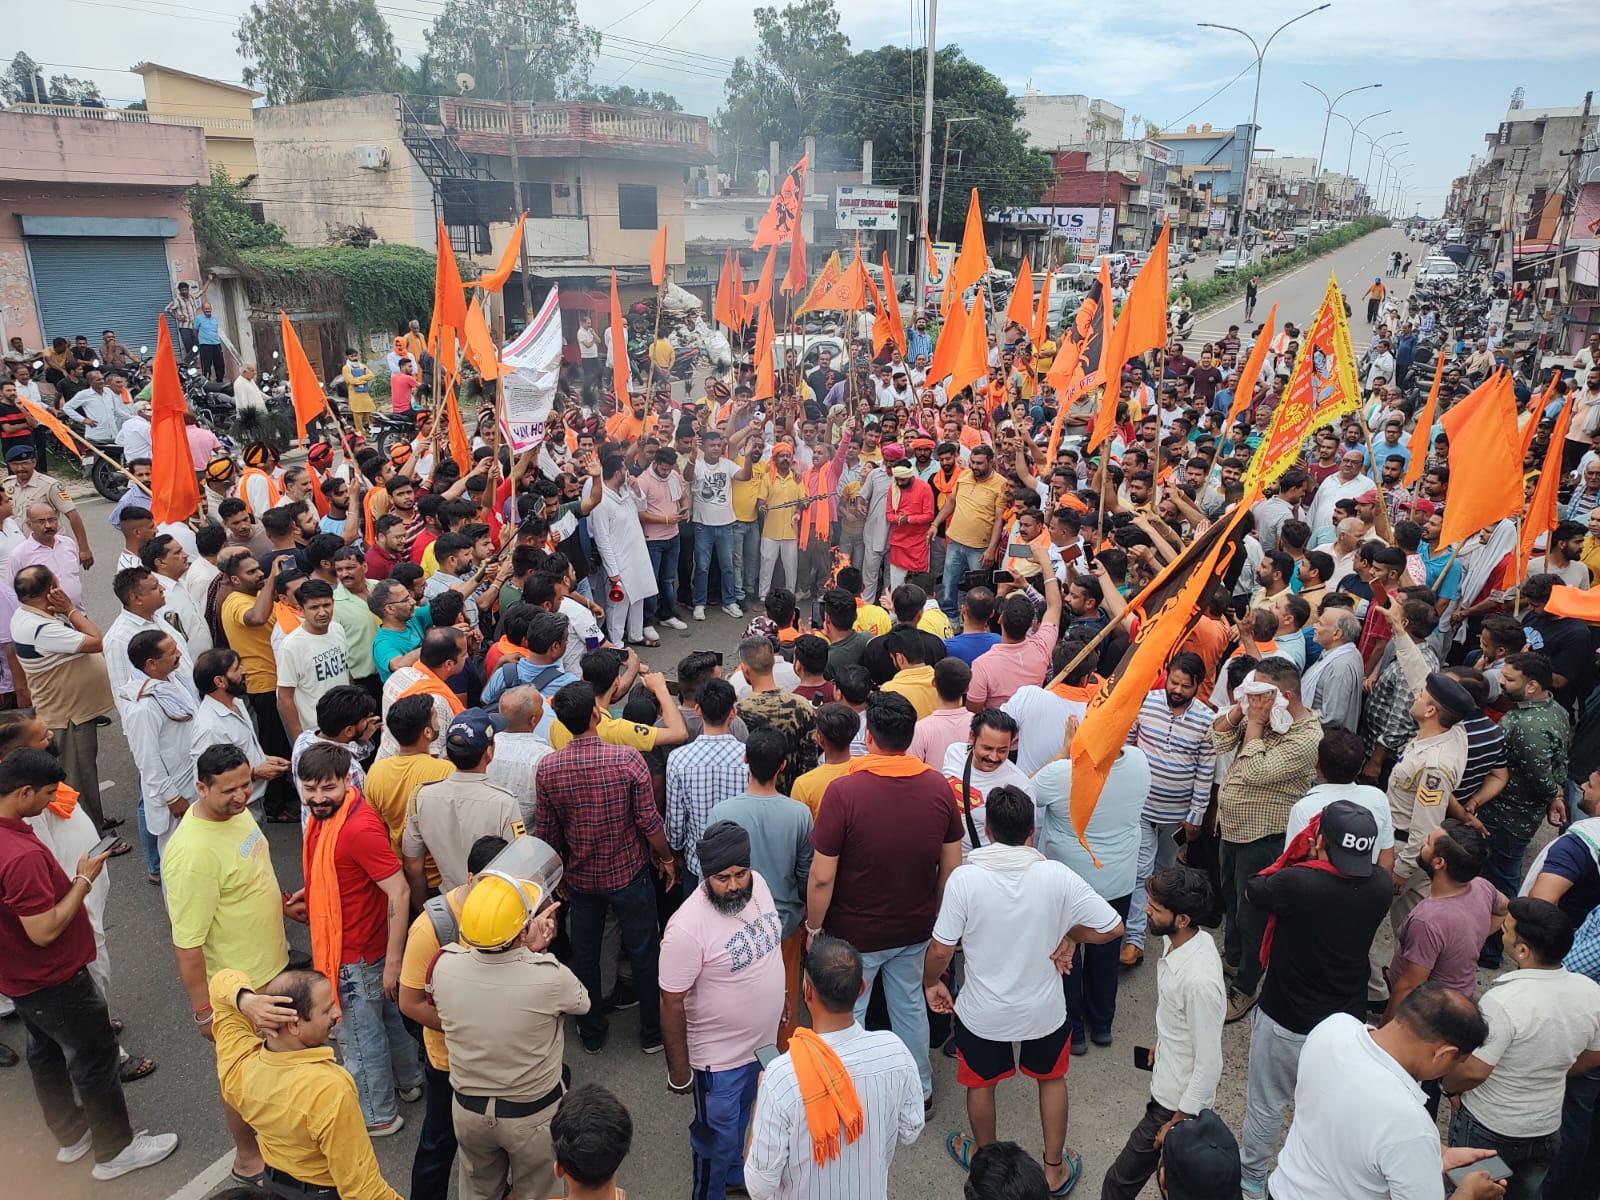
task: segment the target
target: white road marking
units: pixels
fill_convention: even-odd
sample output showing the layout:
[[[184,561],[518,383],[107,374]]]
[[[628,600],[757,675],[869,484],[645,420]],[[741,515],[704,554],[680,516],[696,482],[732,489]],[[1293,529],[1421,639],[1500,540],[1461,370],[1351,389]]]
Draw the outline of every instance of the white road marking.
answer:
[[[167,1200],[201,1200],[220,1184],[229,1177],[234,1154],[230,1150],[203,1170],[181,1188],[170,1196]]]

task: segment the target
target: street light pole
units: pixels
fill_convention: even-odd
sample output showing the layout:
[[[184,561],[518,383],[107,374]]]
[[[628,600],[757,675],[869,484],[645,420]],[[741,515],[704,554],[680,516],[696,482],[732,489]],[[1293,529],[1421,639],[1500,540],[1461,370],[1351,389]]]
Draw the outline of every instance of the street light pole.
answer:
[[[1378,144],[1390,137],[1399,135],[1404,131],[1396,130],[1384,134],[1375,139],[1363,134],[1369,142],[1369,159],[1363,177],[1363,184],[1367,191],[1368,200],[1370,208],[1376,192],[1371,185],[1371,178],[1372,160]]]
[[[943,150],[938,198],[937,221],[937,226],[942,232],[942,223],[944,204],[944,198],[948,160],[948,153],[951,136],[951,127],[956,124],[979,120],[976,116],[948,118],[945,123],[946,129]]]
[[[1313,175],[1313,193],[1311,203],[1311,217],[1316,220],[1316,208],[1320,193],[1320,175],[1326,147],[1328,128],[1337,103],[1345,97],[1358,92],[1382,87],[1382,83],[1375,83],[1348,89],[1331,98],[1319,87],[1306,81],[1302,81],[1304,85],[1317,92],[1324,100],[1326,105],[1324,129]]]
[[[1360,126],[1377,117],[1388,114],[1391,110],[1381,110],[1364,117],[1360,122],[1352,122],[1343,114],[1338,114],[1351,128],[1351,134],[1347,151],[1347,160],[1344,177],[1341,181],[1339,204],[1339,214],[1342,220],[1345,216],[1345,194],[1347,183],[1351,177],[1350,173],[1353,157],[1353,147],[1356,135],[1360,130]]]
[[[927,38],[922,128],[922,147],[920,171],[919,211],[920,234],[914,259],[917,264],[913,293],[917,311],[921,312],[926,302],[924,290],[931,265],[927,260],[927,248],[930,242],[928,205],[931,182],[931,162],[933,121],[937,0],[927,0]]]
[[[1217,28],[1237,33],[1246,38],[1251,44],[1256,56],[1256,74],[1250,123],[1247,138],[1247,150],[1240,196],[1240,221],[1242,238],[1242,227],[1246,224],[1245,209],[1249,193],[1256,137],[1256,129],[1264,56],[1276,36],[1289,26],[1311,15],[1331,7],[1331,0],[1282,23],[1260,45],[1248,31],[1233,26],[1206,22],[1197,23],[1198,27]]]

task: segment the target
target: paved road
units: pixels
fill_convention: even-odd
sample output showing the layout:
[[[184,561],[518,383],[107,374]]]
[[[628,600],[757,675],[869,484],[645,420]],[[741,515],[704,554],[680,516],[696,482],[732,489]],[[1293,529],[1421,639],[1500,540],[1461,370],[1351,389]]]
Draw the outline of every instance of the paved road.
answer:
[[[120,1200],[200,1200],[225,1178],[231,1145],[221,1118],[210,1046],[196,1036],[174,966],[159,892],[145,882],[137,851],[115,862],[108,916],[114,1014],[126,1021],[125,1043],[132,1052],[156,1057],[161,1069],[127,1089],[135,1129],[176,1130],[183,1140],[173,1157],[157,1167],[123,1178],[114,1191]],[[614,1016],[613,1037],[599,1057],[583,1055],[569,1034],[569,1058],[576,1080],[600,1082],[616,1090],[634,1114],[637,1137],[620,1182],[633,1193],[663,1198],[688,1192],[689,1166],[686,1129],[692,1113],[689,1101],[666,1093],[663,1060],[639,1054],[632,1014]],[[1152,961],[1124,977],[1113,1046],[1073,1060],[1069,1080],[1073,1101],[1069,1142],[1084,1155],[1086,1175],[1079,1194],[1090,1195],[1147,1102],[1148,1076],[1131,1068],[1132,1046],[1153,1041],[1155,967]],[[59,1167],[33,1098],[25,1065],[0,1073],[0,1127],[9,1132],[5,1196],[84,1200],[110,1194],[90,1178],[88,1161]],[[960,1176],[943,1151],[944,1136],[966,1122],[953,1062],[935,1054],[935,1109],[921,1140],[898,1154],[890,1192],[894,1200],[960,1195]],[[98,500],[83,506],[98,564],[85,582],[91,617],[104,628],[116,614],[108,583],[120,542],[105,521],[109,506]],[[692,648],[734,651],[743,627],[712,608],[710,619],[680,634],[664,629],[664,644],[646,656],[668,672]],[[1000,1134],[1039,1152],[1035,1088],[1019,1076],[1000,1087]],[[1262,311],[1276,297],[1285,316],[1308,320],[1325,284],[1328,259],[1272,284],[1263,295]],[[1226,1070],[1216,1108],[1235,1130],[1242,1120],[1248,1023],[1225,1031]],[[132,817],[134,771],[120,733],[102,738],[100,776],[109,782],[108,810]],[[1346,247],[1331,259],[1343,287],[1375,274],[1377,259],[1405,239],[1383,232]],[[406,1195],[420,1105],[402,1106],[411,1125],[376,1145],[386,1178]],[[300,885],[299,842],[292,827],[274,825],[268,830],[280,882],[291,889]],[[1201,322],[1202,329],[1219,337],[1230,321],[1243,319],[1236,306]],[[16,1021],[0,1022],[0,1038],[21,1051],[24,1037]],[[308,950],[303,928],[290,925],[291,941]]]

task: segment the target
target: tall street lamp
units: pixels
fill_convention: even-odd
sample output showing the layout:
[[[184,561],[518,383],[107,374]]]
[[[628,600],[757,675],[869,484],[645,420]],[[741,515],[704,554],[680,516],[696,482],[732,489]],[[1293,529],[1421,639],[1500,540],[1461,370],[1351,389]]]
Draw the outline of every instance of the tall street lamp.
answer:
[[[1396,180],[1400,166],[1404,163],[1405,154],[1398,154],[1392,158],[1386,153],[1382,158],[1386,175],[1380,175],[1382,182],[1380,188],[1380,195],[1383,200],[1386,212],[1390,191]],[[1391,151],[1400,151],[1405,149],[1410,143],[1405,143],[1390,147]]]
[[[1400,130],[1394,130],[1374,138],[1365,134],[1361,134],[1369,143],[1369,158],[1363,176],[1363,183],[1367,190],[1369,201],[1373,198],[1374,192],[1371,186],[1371,173],[1373,156],[1379,144],[1391,137],[1400,135],[1404,132]]]
[[[1387,184],[1387,173],[1397,160],[1391,160],[1390,155],[1398,152],[1409,146],[1409,142],[1401,142],[1385,148],[1378,154],[1379,160],[1378,176],[1373,194],[1375,207],[1381,208]]]
[[[942,232],[942,223],[945,187],[948,163],[948,154],[952,127],[957,124],[980,120],[976,115],[960,117],[948,118],[945,123],[946,129],[943,150],[940,178],[936,232]]]
[[[1339,202],[1339,212],[1342,219],[1345,215],[1345,190],[1349,179],[1353,156],[1353,147],[1356,134],[1360,131],[1360,127],[1370,120],[1387,114],[1392,110],[1381,110],[1363,118],[1358,122],[1351,122],[1349,118],[1341,113],[1336,113],[1345,123],[1351,127],[1351,134],[1347,151],[1347,161],[1344,174],[1345,178],[1341,182]]]
[[[1205,22],[1197,23],[1198,27],[1216,28],[1237,33],[1247,38],[1255,52],[1257,68],[1251,116],[1247,140],[1247,151],[1240,197],[1241,226],[1245,225],[1244,208],[1248,198],[1253,162],[1262,71],[1265,54],[1275,37],[1289,26],[1311,15],[1331,7],[1331,0],[1292,18],[1277,27],[1262,43],[1258,44],[1254,36],[1242,29],[1229,25]]]
[[[1324,130],[1313,174],[1313,193],[1311,203],[1311,216],[1315,220],[1317,211],[1317,204],[1320,194],[1320,175],[1326,147],[1328,128],[1337,103],[1345,97],[1359,92],[1383,87],[1382,83],[1373,83],[1348,89],[1331,98],[1323,89],[1307,81],[1302,81],[1304,85],[1310,88],[1323,98],[1326,104]]]

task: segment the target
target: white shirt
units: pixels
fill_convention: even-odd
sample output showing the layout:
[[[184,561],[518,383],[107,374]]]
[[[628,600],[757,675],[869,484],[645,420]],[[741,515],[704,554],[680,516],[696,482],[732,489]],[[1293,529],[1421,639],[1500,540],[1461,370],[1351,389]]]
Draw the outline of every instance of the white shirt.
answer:
[[[1440,1138],[1435,1121],[1427,1113],[1421,1088],[1394,1058],[1376,1044],[1364,1024],[1347,1014],[1336,1013],[1315,1026],[1300,1050],[1292,1124],[1268,1184],[1271,1193],[1301,1200],[1441,1200],[1444,1196]]]
[[[326,633],[319,635],[303,624],[288,635],[276,649],[277,685],[293,689],[295,708],[303,731],[318,729],[316,710],[318,700],[333,688],[350,682],[347,637],[342,625],[334,620]]]
[[[1530,558],[1527,570],[1527,575],[1546,573],[1552,574],[1569,586],[1584,590],[1589,589],[1590,573],[1588,567],[1581,561],[1573,561],[1560,568],[1546,565],[1546,555],[1538,555]]]
[[[897,1145],[914,1143],[924,1128],[923,1095],[915,1061],[899,1037],[888,1031],[867,1031],[855,1025],[820,1036],[838,1054],[863,1110],[863,1132],[852,1144],[841,1141],[840,1156],[818,1167],[812,1155],[812,1141],[790,1054],[781,1054],[767,1067],[759,1086],[745,1166],[745,1184],[751,1200],[868,1200],[889,1195],[889,1172]]]
[[[147,830],[158,839],[173,827],[174,819],[168,804],[180,795],[192,804],[197,801],[195,760],[192,753],[194,721],[169,718],[158,699],[148,693],[155,682],[140,674],[117,692],[127,743],[139,774]],[[178,683],[184,671],[181,667],[168,681]]]
[[[252,770],[266,759],[252,717],[241,698],[234,698],[227,705],[208,695],[202,698],[193,721],[192,757],[197,766],[199,756],[212,745],[225,744],[236,746],[244,755]],[[255,807],[263,805],[268,779],[253,778],[250,804]]]
[[[792,665],[782,658],[774,658],[773,678],[776,689],[784,691],[792,691],[800,685],[800,678]],[[752,694],[752,686],[740,666],[730,679],[734,687],[737,700],[742,700]]]
[[[1066,699],[1041,687],[1031,685],[1020,688],[1001,706],[1002,711],[1017,719],[1019,725],[1017,766],[1026,774],[1034,775],[1060,751],[1067,720],[1071,717],[1082,718],[1087,708],[1087,701]]]
[[[118,429],[121,405],[119,396],[106,389],[97,392],[87,387],[80,390],[64,407],[64,412],[88,423],[91,419],[95,423],[87,427],[86,434],[93,441],[106,442],[114,439]]]
[[[993,789],[1006,785],[1016,786],[1031,798],[1035,795],[1034,782],[1015,764],[1007,760],[996,771],[984,771],[974,761],[969,782],[979,797],[970,810],[973,826],[978,834],[978,846],[989,845],[989,839],[985,826],[987,797]],[[964,778],[970,744],[964,740],[948,745],[941,766],[942,772],[949,779],[960,781]],[[962,839],[962,861],[967,863],[974,848],[970,829]]]
[[[1353,499],[1370,490],[1376,490],[1372,477],[1364,472],[1345,482],[1336,474],[1328,477],[1318,487],[1305,521],[1313,531],[1334,524],[1334,506],[1339,499]]]
[[[1045,1037],[1059,1029],[1067,1017],[1060,973],[1050,956],[1070,928],[1081,924],[1102,932],[1115,928],[1121,918],[1073,871],[1032,848],[996,845],[976,850],[971,861],[957,868],[948,879],[932,935],[942,946],[962,945],[965,957],[964,983],[956,1000],[956,1013],[965,1027],[981,1038],[1008,1043]]]
[[[210,629],[204,617],[203,602],[199,605],[184,585],[186,575],[175,580],[167,578],[157,573],[155,577],[162,588],[166,598],[166,605],[158,615],[175,633],[180,632],[190,657],[195,657],[212,648],[213,641]]]
[[[130,461],[141,458],[150,459],[152,454],[152,437],[150,420],[135,413],[124,422],[116,437],[116,441],[123,447],[125,460]]]
[[[122,689],[132,676],[133,668],[127,653],[130,642],[140,632],[156,630],[173,638],[179,650],[180,663],[174,678],[190,679],[192,675],[193,661],[183,634],[164,621],[142,618],[122,608],[103,636],[103,654],[107,672],[119,712],[126,720],[125,701],[121,694]]]
[[[532,828],[536,797],[535,782],[538,762],[554,751],[548,742],[533,732],[503,732],[496,735],[494,742],[495,754],[486,771],[489,781],[512,792],[518,799],[525,828]]]
[[[567,645],[561,661],[563,669],[573,675],[581,678],[580,660],[592,648],[597,647],[603,639],[599,626],[590,610],[571,595],[562,598],[558,611],[569,619],[569,631]]]
[[[593,328],[580,327],[577,333],[577,341],[580,351],[580,357],[584,359],[598,358],[599,352],[599,345],[597,336]]]
[[[1212,1106],[1223,1067],[1221,1040],[1226,1008],[1226,983],[1215,941],[1207,931],[1199,930],[1177,949],[1172,948],[1170,938],[1164,939],[1165,949],[1157,965],[1156,1051],[1151,1083],[1151,1097],[1164,1108],[1194,1115]]]
[[[1371,812],[1376,822],[1377,834],[1372,851],[1372,860],[1376,864],[1380,851],[1394,847],[1394,826],[1388,798],[1384,792],[1372,786],[1357,784],[1318,783],[1293,806],[1287,819],[1285,838],[1285,846],[1308,825],[1312,817],[1318,815],[1330,804],[1339,800],[1354,802]]]
[[[1495,1069],[1485,1082],[1462,1095],[1462,1103],[1474,1118],[1505,1138],[1541,1137],[1560,1128],[1567,1071],[1585,1050],[1600,1050],[1600,983],[1562,968],[1548,969],[1518,969],[1496,977],[1480,995],[1480,1008],[1489,1025],[1489,1036],[1474,1056]]]

